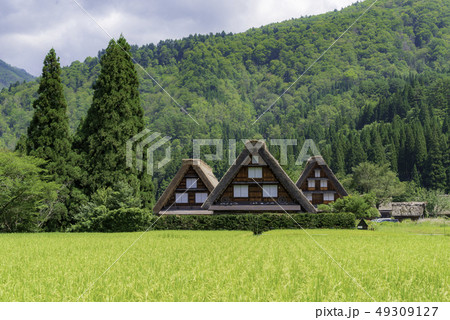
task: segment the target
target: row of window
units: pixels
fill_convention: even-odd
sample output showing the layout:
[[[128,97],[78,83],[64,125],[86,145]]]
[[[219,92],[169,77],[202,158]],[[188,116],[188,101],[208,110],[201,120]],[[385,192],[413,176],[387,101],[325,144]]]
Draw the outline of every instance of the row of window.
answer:
[[[326,188],[327,186],[327,184],[328,180],[320,180],[320,187],[322,188]],[[308,180],[308,187],[311,188],[315,188],[315,180]]]
[[[262,167],[249,167],[248,170],[248,177],[251,178],[262,178]],[[199,179],[193,178],[186,178],[186,188],[188,189],[192,189],[197,188],[197,180]]]
[[[188,193],[175,193],[175,202],[178,203],[188,203]],[[207,193],[199,192],[197,193],[195,193],[195,202],[201,204],[203,204],[206,200],[208,195]]]
[[[233,188],[233,194],[235,198],[247,198],[248,196],[248,185],[234,185]],[[272,197],[270,198],[278,197],[278,186],[276,185],[264,185],[262,186],[263,192],[263,197]]]
[[[263,197],[268,197],[273,198],[278,197],[278,185],[262,185],[263,193]],[[248,198],[248,185],[234,185],[233,194],[234,192],[234,197],[239,198]],[[188,193],[175,193],[175,203],[188,203]],[[195,195],[195,203],[203,203],[207,200],[208,193],[198,192]]]
[[[239,198],[248,198],[248,185],[233,185],[233,191],[234,197]],[[263,185],[263,197],[278,197],[278,185]],[[248,178],[262,178],[262,167],[248,167]],[[188,193],[176,193],[175,196],[176,197],[175,202],[178,203],[188,203]],[[186,189],[193,189],[197,188],[197,178],[186,178]],[[204,203],[208,195],[207,193],[199,192],[195,194],[195,203]],[[334,201],[334,193],[324,193],[324,201]],[[308,188],[315,188],[315,180],[308,180]],[[327,188],[327,180],[320,180],[320,188]],[[320,169],[315,169],[315,177],[320,177]],[[252,163],[258,163],[259,158],[258,160],[256,156],[252,158]],[[308,200],[312,201],[312,193],[306,194]]]
[[[334,193],[330,192],[325,192],[327,193],[324,193],[323,197],[323,201],[334,201]],[[314,200],[312,198],[312,193],[307,193],[305,194],[308,200],[310,201]]]
[[[277,185],[263,185],[263,197],[271,197],[273,198],[278,197],[278,189]],[[248,185],[234,185],[234,197],[239,198],[248,198]],[[188,203],[188,193],[176,193],[175,196],[176,198],[175,203]],[[208,194],[200,192],[195,194],[195,203],[203,203],[206,201]],[[334,193],[330,192],[323,193],[323,201],[334,201]],[[312,193],[305,193],[308,200],[312,201]]]

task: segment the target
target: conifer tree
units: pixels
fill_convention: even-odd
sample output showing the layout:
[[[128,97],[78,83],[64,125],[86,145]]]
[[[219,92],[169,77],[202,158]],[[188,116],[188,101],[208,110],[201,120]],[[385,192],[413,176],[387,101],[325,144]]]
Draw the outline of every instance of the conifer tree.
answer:
[[[414,125],[413,130],[414,128],[415,140],[415,149],[414,153],[416,161],[417,166],[422,170],[427,154],[426,141],[425,137],[421,123],[417,121]]]
[[[416,186],[420,186],[421,184],[421,183],[420,175],[417,169],[416,164],[414,164],[411,177],[412,177],[412,181],[414,181],[416,185]]]
[[[389,151],[389,155],[388,155],[391,168],[394,172],[398,172],[398,152],[396,148],[395,144],[392,138],[391,137],[388,147]]]
[[[445,149],[444,150],[444,168],[446,168],[446,174],[447,178],[446,187],[446,192],[447,194],[450,193],[450,135],[448,134],[447,133],[446,142],[444,145]]]
[[[367,156],[361,144],[359,135],[356,132],[350,135],[350,144],[349,146],[347,158],[345,162],[346,166],[346,173],[351,173],[352,168],[357,166],[358,164],[367,160]]]
[[[447,134],[450,133],[450,109],[449,107],[447,114],[445,116],[443,124],[443,133]]]
[[[340,134],[335,134],[333,138],[331,143],[332,143],[331,147],[332,151],[332,159],[331,166],[332,170],[336,172],[337,173],[345,173],[345,144],[343,136]]]
[[[52,48],[47,55],[44,61],[43,71],[38,90],[38,98],[33,102],[34,114],[28,129],[26,142],[24,142],[27,154],[36,157],[47,160],[46,168],[53,179],[59,182],[65,182],[68,178],[71,167],[68,162],[71,151],[71,139],[69,131],[69,121],[67,113],[67,106],[60,77],[61,73],[60,65],[54,49]]]
[[[101,66],[101,71],[94,85],[94,92],[93,101],[82,126],[79,130],[76,146],[83,156],[84,168],[87,174],[84,180],[87,192],[91,194],[100,188],[114,187],[117,183],[125,181],[137,192],[151,189],[149,178],[144,188],[143,184],[143,177],[139,178],[136,172],[126,167],[126,141],[139,132],[144,128],[143,114],[138,91],[139,83],[137,74],[130,56],[130,46],[122,35],[117,41],[111,40],[100,62]]]
[[[414,134],[411,126],[407,125],[405,129],[405,132],[406,136],[405,140],[404,159],[406,160],[404,166],[404,171],[401,176],[410,181],[413,166],[416,161],[416,153],[415,155],[416,142]]]
[[[382,144],[380,135],[376,127],[375,126],[372,130],[371,135],[371,145],[369,149],[368,156],[368,160],[374,163],[378,164],[382,164],[386,162],[385,152],[384,148]]]
[[[438,132],[434,132],[431,136],[430,146],[429,150],[429,154],[427,162],[425,185],[430,188],[434,189],[438,189],[445,190],[447,178],[446,175],[446,169],[444,165],[445,160],[443,154],[443,149],[441,149],[441,144],[444,145],[443,137],[441,137]]]
[[[69,121],[67,113],[67,106],[61,81],[61,68],[54,49],[51,49],[45,58],[42,74],[38,90],[38,98],[33,102],[34,113],[27,132],[27,136],[20,139],[16,150],[47,161],[42,163],[42,165],[50,179],[61,184],[57,191],[57,197],[44,213],[45,218],[40,225],[45,231],[53,231],[62,230],[71,223],[71,215],[68,210],[71,202],[69,194],[73,191],[72,181],[75,175],[76,169],[75,158],[71,148],[72,141],[69,129]]]

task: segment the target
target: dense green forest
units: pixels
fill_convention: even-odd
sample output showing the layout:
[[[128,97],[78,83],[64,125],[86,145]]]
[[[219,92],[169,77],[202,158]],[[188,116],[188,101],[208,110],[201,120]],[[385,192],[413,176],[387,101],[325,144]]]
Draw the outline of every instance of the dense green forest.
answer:
[[[25,71],[25,70],[14,67],[8,64],[1,60],[0,61],[0,90],[6,87],[9,87],[10,84],[20,82],[24,82],[31,81],[35,79],[36,78]]]
[[[412,180],[428,188],[450,190],[449,122],[450,72],[450,4],[443,0],[386,0],[378,2],[263,116],[253,125],[254,120],[273,103],[371,3],[367,1],[357,3],[342,10],[315,16],[300,18],[256,28],[238,34],[224,33],[192,36],[179,40],[167,40],[142,46],[131,46],[130,51],[136,63],[144,68],[136,67],[139,80],[140,103],[143,109],[145,127],[171,137],[173,161],[155,174],[156,196],[160,194],[180,165],[180,159],[192,156],[192,139],[205,138],[276,138],[299,139],[298,146],[291,151],[293,161],[305,139],[313,139],[334,171],[342,177],[360,162],[369,161],[379,164],[389,163],[402,180]],[[0,94],[0,146],[13,149],[21,135],[25,133],[33,114],[33,101],[37,98],[38,81],[18,83],[2,90]],[[67,103],[70,128],[74,134],[92,103],[94,89],[93,84],[100,72],[99,58],[106,53],[103,49],[96,57],[62,68],[61,78]],[[199,124],[186,115],[154,82],[149,75],[155,78]],[[228,161],[210,163],[219,179],[228,168]],[[285,167],[293,179],[297,179],[301,169],[292,161]],[[271,149],[277,156],[277,147]]]

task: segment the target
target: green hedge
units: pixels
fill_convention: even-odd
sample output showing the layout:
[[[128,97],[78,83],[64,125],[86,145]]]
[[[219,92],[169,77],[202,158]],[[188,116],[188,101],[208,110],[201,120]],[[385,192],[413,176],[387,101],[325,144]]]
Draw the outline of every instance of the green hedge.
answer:
[[[184,215],[174,216],[174,215],[152,218],[153,227],[150,229],[159,230],[235,230],[266,231],[276,229],[300,229],[300,226],[305,229],[320,228],[331,228],[346,229],[355,227],[355,217],[353,213],[320,213],[316,214],[308,213],[290,214],[290,216],[286,214],[232,214],[210,215]]]
[[[80,232],[129,232],[145,230],[151,226],[150,230],[247,230],[256,233],[277,229],[298,229],[301,227],[306,229],[319,228],[337,228],[342,229],[355,227],[355,216],[351,213],[321,213],[315,214],[309,213],[291,214],[290,216],[286,214],[231,214],[209,215],[175,215],[159,216],[151,215],[148,211],[136,208],[112,210],[104,209],[95,211],[90,218],[73,226],[69,231]]]
[[[72,232],[131,232],[143,230],[150,226],[155,217],[147,210],[136,208],[124,208],[113,210],[109,210],[104,206],[99,206],[92,210],[88,216],[84,216],[75,224],[70,227],[67,231]]]

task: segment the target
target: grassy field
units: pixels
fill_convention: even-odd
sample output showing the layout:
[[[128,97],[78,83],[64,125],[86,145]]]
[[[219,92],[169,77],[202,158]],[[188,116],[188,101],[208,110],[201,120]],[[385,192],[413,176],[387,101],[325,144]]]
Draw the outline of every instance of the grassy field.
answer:
[[[443,220],[417,223],[386,224],[377,227],[375,231],[346,230],[307,230],[311,237],[301,230],[285,230],[271,231],[255,237],[251,232],[229,231],[149,231],[132,248],[81,297],[79,301],[372,301],[369,295],[378,301],[449,301],[449,249],[450,237],[444,235]],[[139,237],[141,233],[101,234],[0,234],[0,301],[74,301]],[[360,288],[317,244],[318,242],[364,289]],[[445,232],[450,233],[449,223]]]

